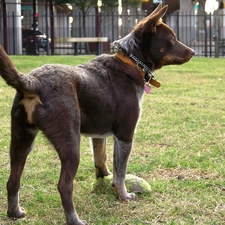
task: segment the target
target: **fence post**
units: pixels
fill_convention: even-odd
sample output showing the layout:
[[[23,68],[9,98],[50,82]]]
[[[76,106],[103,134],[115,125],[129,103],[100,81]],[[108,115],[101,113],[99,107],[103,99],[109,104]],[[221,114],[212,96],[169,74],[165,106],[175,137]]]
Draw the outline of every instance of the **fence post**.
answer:
[[[47,43],[47,47],[46,52],[48,56],[49,54],[49,39],[48,24],[48,6],[47,2],[49,1],[46,0],[45,7],[46,14],[45,14],[46,28]]]
[[[51,0],[50,1],[49,5],[50,9],[50,25],[51,33],[50,31],[51,35],[51,54],[52,56],[55,52],[55,42],[54,27],[54,14],[53,5],[53,1]]]
[[[7,16],[6,5],[5,0],[1,0],[4,2],[2,2],[3,6],[3,31],[4,29],[3,33],[4,47],[4,48],[7,54],[8,52],[8,42],[7,27]]]
[[[111,13],[112,17],[112,21],[111,26],[112,24],[112,38],[111,42],[113,42],[115,40],[114,33],[114,12],[112,9],[112,15]]]
[[[33,56],[34,55],[38,55],[38,51],[37,53],[38,49],[37,47],[36,32],[37,25],[36,22],[36,0],[33,0],[33,45],[31,45],[32,51],[31,50]]]
[[[79,37],[82,37],[82,20],[81,22],[82,18],[81,11],[79,11]],[[79,43],[79,52],[81,55],[81,43]]]
[[[179,20],[179,12],[177,10],[177,36],[179,40],[180,38],[179,29],[180,25]]]
[[[210,12],[209,17],[209,24],[210,22],[209,27],[209,34],[210,48],[210,57],[212,57],[212,15]]]
[[[218,58],[219,56],[219,38],[220,40],[219,29],[220,25],[219,24],[219,10],[216,10],[215,15],[215,58]]]
[[[12,26],[13,40],[12,39],[13,45],[13,54],[14,56],[16,52],[15,51],[15,45],[16,47],[15,40],[15,36],[16,38],[15,33],[15,15],[13,11],[12,14]]]
[[[205,11],[203,17],[204,15],[204,29],[205,35],[204,39],[205,51],[205,57],[209,56],[208,55],[207,50],[208,52],[207,47],[207,41],[208,35],[206,21],[206,14]]]

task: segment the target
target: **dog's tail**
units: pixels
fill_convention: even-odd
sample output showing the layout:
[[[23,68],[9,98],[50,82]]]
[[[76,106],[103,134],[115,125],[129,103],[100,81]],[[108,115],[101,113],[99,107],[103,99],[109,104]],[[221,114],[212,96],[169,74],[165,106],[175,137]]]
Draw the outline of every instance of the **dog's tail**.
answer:
[[[6,83],[14,88],[23,92],[33,93],[37,93],[39,89],[39,81],[34,77],[30,76],[26,76],[17,71],[11,60],[4,50],[2,46],[0,44],[0,74],[2,78],[6,81]]]

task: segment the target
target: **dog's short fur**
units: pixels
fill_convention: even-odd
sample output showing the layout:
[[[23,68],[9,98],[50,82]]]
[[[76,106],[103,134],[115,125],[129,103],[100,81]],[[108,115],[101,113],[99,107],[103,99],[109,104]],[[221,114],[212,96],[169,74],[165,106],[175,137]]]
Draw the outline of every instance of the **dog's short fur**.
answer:
[[[110,135],[114,136],[114,152],[113,185],[118,196],[122,201],[135,200],[135,194],[127,192],[124,183],[128,158],[132,147],[134,132],[140,113],[140,105],[145,83],[143,76],[143,71],[139,71],[140,67],[135,64],[133,60],[128,57],[128,53],[132,53],[153,71],[166,65],[175,64],[181,64],[189,61],[195,52],[178,41],[173,31],[161,20],[167,9],[160,4],[154,12],[143,20],[124,38],[114,42],[113,45],[124,52],[113,55],[102,55],[88,63],[76,67],[61,65],[48,65],[35,69],[27,77],[17,71],[1,46],[0,49],[0,74],[6,82],[17,90],[11,113],[11,143],[10,147],[11,171],[7,185],[8,195],[8,216],[15,218],[25,217],[25,211],[19,206],[19,192],[21,175],[28,155],[32,148],[38,130],[42,131],[53,145],[58,153],[61,163],[61,172],[58,186],[65,214],[67,225],[87,224],[80,220],[75,210],[72,198],[73,188],[73,180],[78,168],[80,157],[79,147],[81,134],[87,135],[92,138],[96,171],[96,177],[103,177],[110,174],[106,164],[106,137]]]

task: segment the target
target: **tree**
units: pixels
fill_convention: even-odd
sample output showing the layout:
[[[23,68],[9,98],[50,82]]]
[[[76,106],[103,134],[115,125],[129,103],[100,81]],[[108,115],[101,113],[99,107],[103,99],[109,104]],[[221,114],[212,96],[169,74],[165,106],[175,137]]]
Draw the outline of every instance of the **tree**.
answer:
[[[96,16],[96,36],[99,36],[100,26],[100,20],[99,11],[98,0],[71,0],[71,2],[75,3],[75,5],[79,8],[82,13],[82,24],[84,37],[86,37],[86,17],[91,10],[95,8]],[[114,8],[114,7],[118,6],[118,3],[114,0],[102,0],[101,3],[102,4],[101,7],[103,10],[110,9]],[[88,53],[89,53],[89,46],[90,45],[86,44],[86,48]],[[60,0],[58,1],[62,1],[64,0]]]
[[[71,4],[75,1],[73,0],[55,0],[55,2],[54,0],[55,4],[59,5],[62,4],[71,3]]]
[[[82,13],[82,18],[83,32],[85,37],[86,35],[86,16],[94,7],[96,11],[96,17],[99,17],[98,2],[98,0],[72,0],[75,4],[81,11]],[[118,6],[118,2],[114,0],[102,0],[101,3],[101,8],[102,10],[106,10],[111,9],[117,6]],[[96,18],[96,22],[98,19],[100,18]],[[59,0],[61,1],[63,0]]]
[[[99,11],[98,0],[55,0],[55,3],[58,4],[67,4],[65,3],[75,4],[80,10],[82,14],[82,22],[83,34],[85,38],[86,36],[86,17],[92,9],[95,9],[96,15],[96,36],[99,36],[100,24],[100,18]],[[118,1],[112,0],[101,0],[101,12],[103,13],[107,11],[112,10],[113,8],[118,6]],[[138,6],[141,2],[141,0],[122,0],[122,5],[125,6]],[[90,46],[86,45],[87,50],[89,53],[89,47]]]
[[[207,41],[208,35],[207,30],[206,19],[206,15],[205,8],[206,0],[198,0],[199,4],[198,9],[198,16],[199,14],[198,19],[199,17],[198,26],[198,31],[205,32],[203,33],[202,33],[204,37],[205,47],[205,55],[207,58]],[[200,35],[199,33],[198,35]]]
[[[91,10],[92,9],[97,6],[97,1],[91,0],[74,0],[75,5],[79,8],[82,13],[82,24],[84,37],[86,37],[86,16]]]
[[[96,17],[99,17],[98,2],[98,0],[55,0],[55,3],[58,4],[62,4],[69,3],[73,4],[73,3],[79,8],[82,13],[82,24],[84,37],[86,37],[86,17],[91,10],[95,8],[96,12]],[[101,12],[104,12],[113,9],[113,8],[118,6],[118,1],[112,0],[101,0]],[[141,2],[141,0],[122,0],[122,5],[125,6],[134,6],[132,7],[138,6]],[[96,18],[96,23],[98,19],[99,18]]]
[[[122,0],[122,5],[125,6],[130,6],[135,7],[140,5],[141,1],[142,0]]]

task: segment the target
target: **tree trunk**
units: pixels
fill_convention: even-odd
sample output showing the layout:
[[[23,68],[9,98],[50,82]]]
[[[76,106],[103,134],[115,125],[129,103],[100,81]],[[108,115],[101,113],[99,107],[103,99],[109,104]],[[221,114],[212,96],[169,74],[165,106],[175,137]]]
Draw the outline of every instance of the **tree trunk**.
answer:
[[[199,20],[198,22],[199,30],[198,28],[199,33],[199,37],[201,34],[203,37],[204,44],[205,50],[204,48],[205,53],[205,57],[207,57],[207,41],[208,35],[207,30],[206,19],[205,4],[206,0],[199,0],[198,15],[202,16],[197,18],[201,18],[200,22]]]
[[[86,36],[86,15],[84,11],[84,9],[82,14],[83,14],[82,20],[83,26],[83,32],[85,38]],[[85,42],[85,49],[87,54],[91,53],[90,52],[89,47],[89,43]]]

